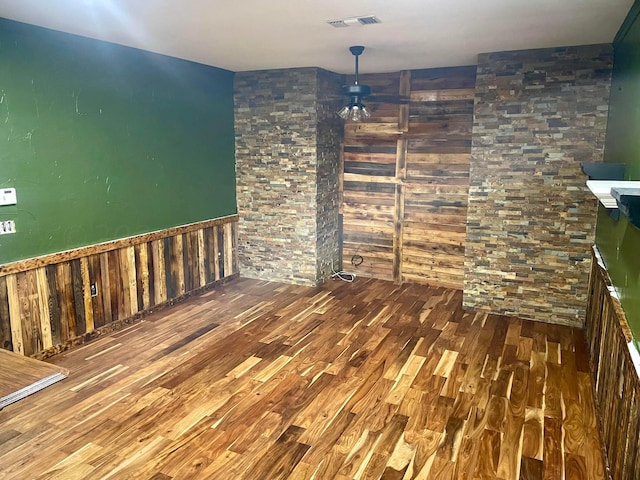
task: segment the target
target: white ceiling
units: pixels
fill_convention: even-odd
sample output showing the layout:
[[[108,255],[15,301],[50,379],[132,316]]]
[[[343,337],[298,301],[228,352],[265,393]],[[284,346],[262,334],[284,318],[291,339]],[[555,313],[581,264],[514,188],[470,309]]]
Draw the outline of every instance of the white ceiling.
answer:
[[[0,16],[11,19],[178,57],[235,71],[310,66],[316,66],[341,73],[353,71],[353,58],[347,49],[351,45],[363,45],[367,48],[360,60],[360,72],[384,72],[408,69],[475,64],[478,53],[547,47],[611,42],[630,8],[634,0],[293,0],[0,0]],[[376,25],[335,28],[325,24],[327,20],[375,14],[383,23]]]

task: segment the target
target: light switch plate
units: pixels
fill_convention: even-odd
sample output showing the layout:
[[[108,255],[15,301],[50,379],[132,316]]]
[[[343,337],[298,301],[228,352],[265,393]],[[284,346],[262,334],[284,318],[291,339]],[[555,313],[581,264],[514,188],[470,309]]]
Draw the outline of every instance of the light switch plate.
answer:
[[[13,205],[17,203],[17,199],[16,192],[15,188],[2,188],[0,191],[0,206],[9,205]]]
[[[10,220],[6,221],[0,221],[0,235],[5,234],[9,234],[16,233],[15,222],[16,221]]]

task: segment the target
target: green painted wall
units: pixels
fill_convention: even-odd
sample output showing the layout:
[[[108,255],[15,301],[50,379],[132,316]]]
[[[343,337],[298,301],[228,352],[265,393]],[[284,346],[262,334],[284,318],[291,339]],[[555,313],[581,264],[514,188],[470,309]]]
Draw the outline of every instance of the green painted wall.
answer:
[[[0,19],[0,187],[16,187],[18,205],[0,207],[0,221],[15,219],[17,234],[0,235],[0,264],[20,259],[236,213],[233,114],[233,72],[138,50]]]
[[[626,163],[626,180],[640,180],[640,21],[637,17],[638,9],[637,1],[614,42],[614,66],[605,154],[605,162]],[[603,207],[600,207],[597,224],[596,243],[601,253],[613,282],[619,294],[623,308],[636,338],[640,340],[640,230],[629,223],[623,215],[617,222],[610,218]]]

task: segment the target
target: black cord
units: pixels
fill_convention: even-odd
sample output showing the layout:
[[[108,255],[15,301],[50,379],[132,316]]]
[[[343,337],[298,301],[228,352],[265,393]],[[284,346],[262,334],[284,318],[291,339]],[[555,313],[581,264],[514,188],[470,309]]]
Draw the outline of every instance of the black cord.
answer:
[[[358,267],[360,265],[364,262],[364,258],[360,255],[354,254],[351,259],[351,263],[354,267]]]

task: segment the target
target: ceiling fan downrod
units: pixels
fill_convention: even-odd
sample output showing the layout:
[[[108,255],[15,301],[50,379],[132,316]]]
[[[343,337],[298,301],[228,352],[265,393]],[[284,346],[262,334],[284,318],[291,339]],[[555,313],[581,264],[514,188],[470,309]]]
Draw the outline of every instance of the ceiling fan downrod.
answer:
[[[352,54],[354,55],[355,59],[355,80],[354,84],[358,85],[359,65],[359,57],[363,52],[365,48],[364,46],[351,46],[349,49]]]
[[[349,49],[355,58],[355,80],[353,85],[348,85],[343,87],[343,92],[348,95],[361,97],[371,94],[371,88],[366,85],[359,85],[359,57],[363,52],[365,48],[364,46],[351,46]]]

